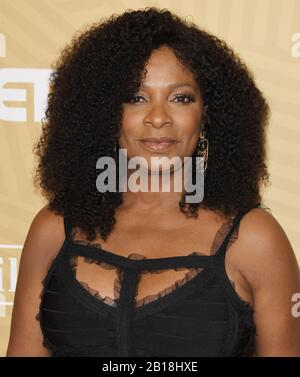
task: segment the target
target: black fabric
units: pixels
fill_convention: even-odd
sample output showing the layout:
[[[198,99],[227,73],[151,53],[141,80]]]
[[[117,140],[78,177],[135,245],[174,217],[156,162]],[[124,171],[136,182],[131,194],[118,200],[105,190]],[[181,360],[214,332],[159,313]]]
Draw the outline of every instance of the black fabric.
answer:
[[[194,356],[249,356],[253,354],[256,330],[253,318],[253,309],[250,304],[242,300],[235,291],[226,273],[225,266],[225,256],[229,240],[241,219],[248,210],[236,216],[229,231],[214,255],[201,255],[195,252],[188,255],[163,258],[153,258],[133,259],[112,253],[99,248],[74,242],[71,236],[71,229],[65,217],[66,238],[62,247],[52,264],[44,281],[38,318],[43,333],[44,344],[51,352],[52,356],[167,356],[175,357]],[[117,267],[121,273],[119,296],[111,305],[102,301],[97,293],[87,289],[77,280],[72,259],[79,256],[101,263]],[[141,272],[174,269],[180,269],[184,267],[199,272],[168,293],[160,296],[143,305],[136,307],[134,303]]]

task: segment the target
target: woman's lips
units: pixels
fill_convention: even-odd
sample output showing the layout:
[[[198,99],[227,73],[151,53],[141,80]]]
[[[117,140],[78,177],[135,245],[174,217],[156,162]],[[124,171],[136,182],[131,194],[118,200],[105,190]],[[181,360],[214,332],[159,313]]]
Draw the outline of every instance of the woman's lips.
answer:
[[[176,141],[172,141],[168,142],[164,141],[160,142],[148,141],[142,141],[140,142],[148,148],[146,149],[148,149],[152,151],[164,151],[168,149],[176,143]]]

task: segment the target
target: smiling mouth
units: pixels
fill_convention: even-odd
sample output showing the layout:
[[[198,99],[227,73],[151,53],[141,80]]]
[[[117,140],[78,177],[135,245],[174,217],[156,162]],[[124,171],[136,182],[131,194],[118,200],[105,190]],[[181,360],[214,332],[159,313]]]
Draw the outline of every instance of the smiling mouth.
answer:
[[[155,151],[165,151],[169,149],[174,145],[178,143],[177,141],[163,141],[159,142],[153,141],[140,140],[140,141],[148,150]]]

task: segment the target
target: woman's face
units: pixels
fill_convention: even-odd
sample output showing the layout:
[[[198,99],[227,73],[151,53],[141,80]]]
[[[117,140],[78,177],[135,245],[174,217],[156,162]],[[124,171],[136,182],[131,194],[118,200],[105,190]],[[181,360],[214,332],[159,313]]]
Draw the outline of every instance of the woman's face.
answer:
[[[163,46],[158,49],[154,50],[146,67],[147,72],[138,91],[129,101],[123,104],[123,116],[119,141],[119,147],[127,150],[127,158],[136,157],[144,157],[149,167],[151,163],[151,157],[165,156],[169,158],[176,156],[181,158],[191,156],[201,135],[201,121],[203,110],[203,102],[199,88],[191,72],[183,67],[170,48]],[[170,138],[175,141],[168,144],[155,144],[141,140],[149,138],[160,138],[162,137]]]

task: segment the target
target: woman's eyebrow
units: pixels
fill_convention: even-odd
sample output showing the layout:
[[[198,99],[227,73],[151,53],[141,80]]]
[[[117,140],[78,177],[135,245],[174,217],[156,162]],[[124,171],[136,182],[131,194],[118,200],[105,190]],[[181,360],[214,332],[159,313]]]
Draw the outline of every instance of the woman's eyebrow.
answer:
[[[167,86],[165,87],[171,89],[175,89],[181,87],[188,86],[194,89],[195,90],[196,90],[195,86],[190,83],[183,83],[177,82],[179,83],[174,83],[170,84]],[[143,87],[145,88],[149,88],[150,90],[151,86],[149,86],[149,85],[145,83],[145,84],[143,83],[142,85],[141,83],[141,88]]]

